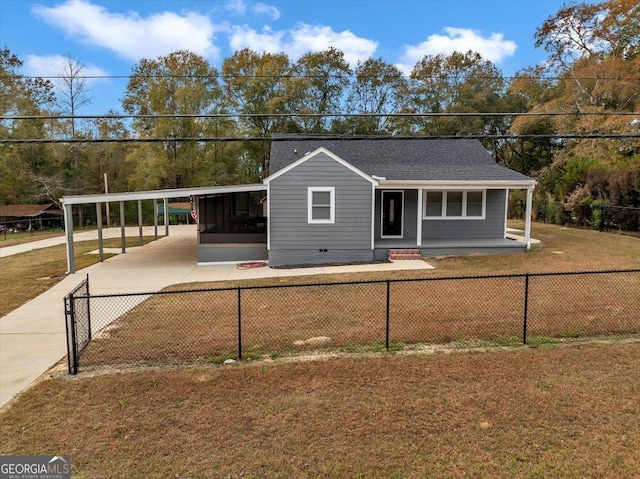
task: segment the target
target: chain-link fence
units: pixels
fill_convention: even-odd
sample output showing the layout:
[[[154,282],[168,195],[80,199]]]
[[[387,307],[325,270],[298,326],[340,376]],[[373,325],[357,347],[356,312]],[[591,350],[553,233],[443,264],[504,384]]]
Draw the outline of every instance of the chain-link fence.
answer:
[[[65,300],[75,319],[68,322],[70,350],[69,371],[75,374],[80,363],[84,366],[209,362],[221,362],[227,359],[252,359],[335,351],[383,351],[442,345],[457,347],[542,343],[580,338],[600,338],[640,334],[640,270],[525,274],[465,277],[438,277],[404,280],[262,286],[112,295],[89,295],[88,288],[75,290]]]
[[[78,370],[80,355],[92,339],[91,309],[89,291],[89,275],[84,280],[70,292],[64,298],[65,324],[66,328],[68,360],[68,370],[70,374],[76,374]]]

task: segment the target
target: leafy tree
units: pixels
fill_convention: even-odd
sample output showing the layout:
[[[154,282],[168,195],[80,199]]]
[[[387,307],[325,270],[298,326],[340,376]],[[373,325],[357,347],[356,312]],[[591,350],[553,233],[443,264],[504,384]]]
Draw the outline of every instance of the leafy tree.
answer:
[[[541,138],[537,139],[515,140],[505,142],[501,159],[503,165],[528,175],[535,175],[543,169],[551,164],[556,153],[563,146],[557,139]],[[545,78],[540,68],[528,68],[518,73],[511,81],[507,90],[507,97],[513,106],[513,111],[543,113],[551,108],[549,104],[553,97],[551,80]],[[510,132],[520,135],[552,135],[556,133],[555,124],[553,118],[546,116],[516,116],[509,127]]]
[[[376,59],[369,58],[363,62],[359,61],[355,69],[355,81],[351,84],[346,103],[347,112],[358,114],[375,114],[383,116],[370,116],[354,117],[334,122],[334,131],[342,133],[363,134],[393,134],[396,129],[396,122],[393,117],[383,115],[392,114],[403,112],[407,103],[409,89],[408,82],[397,67],[386,62],[380,58]]]
[[[86,176],[88,187],[93,191],[102,192],[104,188],[104,174],[108,177],[109,188],[111,192],[120,192],[128,190],[129,174],[125,159],[137,147],[132,143],[124,143],[120,142],[106,143],[89,143],[86,148],[88,155],[91,160],[89,170]],[[93,121],[88,136],[92,139],[125,139],[131,137],[131,133],[127,124],[124,120],[115,118],[107,118],[118,114],[111,109],[103,118],[98,118]]]
[[[535,34],[536,46],[544,47],[549,54],[549,60],[538,72],[554,79],[541,82],[536,87],[529,81],[529,88],[522,88],[523,84],[518,78],[515,88],[530,95],[529,111],[563,111],[572,114],[544,120],[546,127],[557,133],[606,135],[621,133],[635,133],[639,129],[628,116],[614,115],[618,112],[637,111],[639,105],[638,80],[640,73],[640,5],[635,0],[609,0],[594,4],[581,3],[565,6],[544,22]],[[592,201],[603,201],[610,204],[620,204],[618,197],[630,202],[636,201],[628,194],[613,194],[614,190],[625,190],[609,180],[593,182],[593,178],[608,178],[611,174],[618,178],[636,177],[640,150],[640,142],[636,139],[596,139],[563,140],[553,154],[553,160],[548,167],[541,170],[540,195],[550,195],[553,201],[563,203],[576,221],[585,223],[585,205]],[[532,119],[518,119],[513,130],[521,132],[535,123]],[[543,120],[535,120],[539,126]]]
[[[3,143],[0,147],[0,201],[6,203],[25,203],[38,200],[37,186],[34,180],[34,175],[49,175],[55,167],[50,158],[51,145],[33,144],[7,145]],[[6,47],[0,50],[0,112],[3,116],[16,115],[37,115],[54,105],[53,84],[41,79],[27,79],[18,73],[23,62]],[[0,123],[0,137],[8,139],[35,138],[47,138],[50,129],[44,120],[5,120]]]
[[[299,128],[292,119],[279,116],[270,116],[269,114],[291,113],[300,103],[292,92],[301,92],[303,82],[293,77],[293,68],[287,55],[283,53],[276,54],[266,53],[259,54],[249,49],[244,49],[236,52],[223,62],[222,70],[225,81],[224,88],[227,102],[234,111],[248,115],[238,120],[238,128],[242,135],[268,137],[275,132],[298,132]],[[244,178],[255,181],[261,173],[265,177],[269,168],[269,143],[248,142],[242,147],[245,153],[241,160]]]
[[[546,107],[558,111],[574,112],[579,115],[559,118],[556,122],[558,132],[590,133],[597,131],[602,133],[613,132],[623,132],[628,129],[624,118],[587,115],[581,117],[580,113],[610,113],[622,111],[635,111],[639,105],[638,78],[640,74],[640,7],[637,2],[626,0],[611,0],[596,4],[575,4],[564,7],[555,15],[548,18],[536,32],[536,46],[543,46],[550,55],[545,72],[557,76],[558,80],[552,85],[550,98],[545,102]],[[606,147],[603,153],[617,149],[615,144],[603,142],[598,148]],[[584,145],[589,153],[594,146],[593,142],[583,142],[576,145]]]
[[[203,58],[189,51],[179,51],[152,60],[144,59],[133,69],[123,101],[123,109],[131,115],[170,115],[203,114],[202,118],[186,117],[136,118],[131,125],[135,133],[143,138],[177,138],[161,143],[141,144],[127,156],[134,170],[130,186],[138,188],[178,188],[212,183],[215,179],[211,177],[211,162],[219,161],[209,147],[200,141],[180,141],[179,138],[197,138],[205,136],[215,136],[228,128],[224,121],[203,115],[219,113],[224,111],[221,88],[218,79],[218,72]]]
[[[417,112],[442,113],[462,113],[507,111],[504,99],[505,82],[499,69],[489,61],[482,58],[480,54],[470,51],[466,53],[455,52],[449,55],[426,56],[416,64],[411,74],[412,84],[412,109]],[[418,131],[432,135],[453,135],[488,134],[500,131],[499,119],[488,117],[435,117],[415,121]]]
[[[302,113],[334,113],[339,112],[344,103],[344,94],[347,90],[349,85],[349,77],[352,73],[342,51],[331,47],[325,51],[308,53],[302,56],[293,67],[294,75],[301,79],[298,95],[293,101],[299,105],[294,110]],[[330,118],[314,117],[312,118],[304,118],[299,121],[300,129],[310,133],[322,133],[330,130],[332,120]]]

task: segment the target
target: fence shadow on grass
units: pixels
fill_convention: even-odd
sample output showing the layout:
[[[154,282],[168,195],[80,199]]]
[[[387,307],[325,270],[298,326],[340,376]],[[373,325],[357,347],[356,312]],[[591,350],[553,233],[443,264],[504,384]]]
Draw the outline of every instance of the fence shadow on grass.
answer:
[[[65,297],[69,352],[69,372],[74,375],[80,366],[110,366],[128,364],[166,364],[205,362],[305,354],[321,351],[380,351],[437,344],[459,347],[535,343],[635,335],[640,334],[640,270],[526,274],[356,282],[263,286],[113,295],[90,295],[88,281]]]

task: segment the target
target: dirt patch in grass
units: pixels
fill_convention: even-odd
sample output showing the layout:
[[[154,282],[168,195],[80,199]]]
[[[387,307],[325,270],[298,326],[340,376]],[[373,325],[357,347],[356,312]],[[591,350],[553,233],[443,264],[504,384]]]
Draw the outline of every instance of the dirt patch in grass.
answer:
[[[142,370],[69,379],[57,378],[44,381],[20,396],[0,417],[0,441],[4,454],[71,454],[75,477],[91,478],[134,477],[262,478],[517,477],[616,477],[634,477],[640,468],[639,342],[617,343],[490,352],[330,359],[325,361],[180,368],[172,370]]]
[[[67,268],[65,244],[31,251],[0,259],[0,291],[2,291],[2,301],[0,301],[0,318],[35,297],[49,289],[64,278]],[[99,262],[98,255],[85,254],[98,248],[98,241],[75,242],[74,249],[76,266],[78,270]],[[119,238],[104,240],[104,247],[119,247],[121,243]],[[139,245],[139,238],[127,238],[127,245],[131,247]],[[153,240],[153,237],[144,237],[145,244]],[[105,253],[105,257],[113,256]]]

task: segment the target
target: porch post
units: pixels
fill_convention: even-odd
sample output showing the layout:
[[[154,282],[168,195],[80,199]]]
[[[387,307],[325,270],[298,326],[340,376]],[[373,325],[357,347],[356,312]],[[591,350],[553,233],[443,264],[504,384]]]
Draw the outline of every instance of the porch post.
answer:
[[[508,218],[509,198],[509,188],[506,188],[505,193],[505,210],[504,231],[504,239],[508,238],[507,237],[507,224]]]
[[[165,236],[169,236],[169,223],[168,198],[163,198],[164,204],[164,218],[165,232]]]
[[[139,236],[139,245],[142,246],[143,244],[143,228],[142,207],[142,200],[138,200],[138,216]]]
[[[125,223],[125,203],[124,201],[120,201],[120,214],[121,236],[121,251],[122,253],[126,253],[126,246]]]
[[[102,262],[104,261],[103,234],[102,227],[102,203],[98,202],[96,204],[97,226],[99,254],[99,261]]]
[[[372,251],[375,250],[375,191],[375,187],[372,183],[371,194],[371,247]],[[268,232],[269,228],[270,220],[268,220]]]
[[[423,205],[423,190],[419,187],[418,191],[417,220],[417,246],[422,246],[422,227]]]
[[[154,239],[157,240],[158,238],[158,205],[156,200],[154,197],[153,202],[153,206],[154,226]]]
[[[73,226],[72,205],[64,204],[63,202],[64,212],[64,219],[65,229],[66,243],[67,265],[67,273],[72,274],[76,272],[75,267],[74,247],[73,232]]]
[[[531,224],[532,204],[533,190],[534,186],[532,186],[527,189],[526,212],[525,215],[525,237],[526,251],[529,251],[531,246],[530,241]]]

